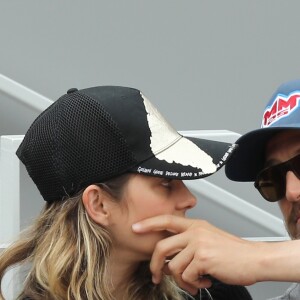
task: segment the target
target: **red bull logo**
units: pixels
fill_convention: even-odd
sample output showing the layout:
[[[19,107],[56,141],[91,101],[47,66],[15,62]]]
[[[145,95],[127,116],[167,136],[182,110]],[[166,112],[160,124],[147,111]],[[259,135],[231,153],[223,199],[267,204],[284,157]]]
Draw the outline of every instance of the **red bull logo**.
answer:
[[[300,92],[298,91],[291,94],[286,98],[282,95],[278,95],[274,101],[271,107],[266,109],[263,116],[262,125],[261,127],[267,127],[271,125],[271,124],[288,115],[294,110],[298,107],[298,102],[300,98]]]

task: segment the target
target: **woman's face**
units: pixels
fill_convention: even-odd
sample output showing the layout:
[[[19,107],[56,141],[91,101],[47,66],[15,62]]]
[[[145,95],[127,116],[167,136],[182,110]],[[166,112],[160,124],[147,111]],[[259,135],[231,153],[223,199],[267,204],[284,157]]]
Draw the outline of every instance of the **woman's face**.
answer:
[[[137,234],[132,231],[132,224],[149,217],[165,214],[180,216],[184,217],[187,210],[195,206],[196,199],[187,188],[181,180],[172,180],[136,174],[131,176],[124,189],[123,199],[119,202],[114,202],[111,209],[109,229],[112,233],[114,249],[119,253],[136,261],[146,260],[150,259],[154,247],[159,240],[171,234],[167,232],[159,232],[143,234]]]

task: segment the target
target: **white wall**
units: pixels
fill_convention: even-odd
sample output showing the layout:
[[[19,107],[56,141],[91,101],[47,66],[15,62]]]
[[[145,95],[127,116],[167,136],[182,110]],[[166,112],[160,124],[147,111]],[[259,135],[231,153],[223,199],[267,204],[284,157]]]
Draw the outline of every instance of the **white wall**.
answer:
[[[283,1],[279,0],[259,0],[243,1],[237,0],[217,1],[197,0],[179,1],[181,0],[149,1],[142,0],[116,1],[91,0],[87,2],[66,0],[39,1],[29,0],[25,1],[0,1],[0,35],[1,39],[0,58],[0,72],[51,99],[55,99],[71,87],[84,87],[103,84],[113,84],[130,85],[142,89],[146,95],[156,103],[178,129],[218,129],[223,128],[242,133],[260,124],[260,115],[264,104],[278,84],[289,79],[299,77],[300,62],[298,51],[300,42],[298,38],[300,1],[296,0]]]

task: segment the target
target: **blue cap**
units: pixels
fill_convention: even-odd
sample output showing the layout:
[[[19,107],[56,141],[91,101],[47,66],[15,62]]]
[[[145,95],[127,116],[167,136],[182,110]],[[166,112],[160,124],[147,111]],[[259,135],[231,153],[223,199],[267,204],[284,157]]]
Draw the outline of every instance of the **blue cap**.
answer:
[[[272,96],[265,108],[262,117],[261,128],[249,132],[239,138],[235,143],[239,145],[225,166],[225,173],[228,178],[235,181],[255,181],[257,174],[264,168],[265,152],[265,147],[267,142],[276,134],[287,129],[299,130],[300,126],[300,80],[295,80],[284,83],[280,86]]]

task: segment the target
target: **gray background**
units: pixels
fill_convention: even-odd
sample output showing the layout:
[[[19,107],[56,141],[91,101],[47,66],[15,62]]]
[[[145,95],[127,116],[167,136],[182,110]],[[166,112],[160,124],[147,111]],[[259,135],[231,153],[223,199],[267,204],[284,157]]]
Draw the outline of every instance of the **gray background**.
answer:
[[[299,13],[300,1],[260,0],[243,1],[239,0],[217,1],[114,1],[5,1],[1,0],[0,5],[0,73],[51,99],[55,100],[72,87],[82,88],[90,86],[110,84],[138,87],[153,102],[174,126],[177,130],[210,129],[227,129],[241,134],[259,126],[263,108],[271,95],[280,83],[292,79],[299,78],[299,28],[300,22]],[[277,206],[261,200],[250,183],[229,183],[222,171],[210,178],[211,181],[273,213],[280,216]],[[23,134],[35,116],[27,113],[25,108],[23,121],[17,126],[3,127],[1,134]],[[1,111],[5,109],[5,100],[0,107]],[[17,123],[14,118],[6,122]],[[8,120],[11,113],[5,113]]]
[[[29,0],[25,1],[0,1],[0,73],[18,82],[51,99],[55,100],[72,87],[82,88],[95,85],[113,84],[137,87],[153,101],[177,130],[208,129],[225,129],[240,133],[244,133],[260,125],[263,108],[270,96],[280,83],[292,79],[299,78],[299,41],[298,37],[300,21],[299,14],[300,4],[298,0],[282,1],[278,0],[224,1],[140,1],[38,1]],[[246,198],[250,196],[257,205],[275,214],[280,215],[276,206],[256,199],[257,195],[253,188],[248,189],[248,184],[233,183],[225,184],[229,190]],[[223,172],[210,179],[223,186]],[[20,134],[26,131],[27,126],[22,126],[16,133]]]

